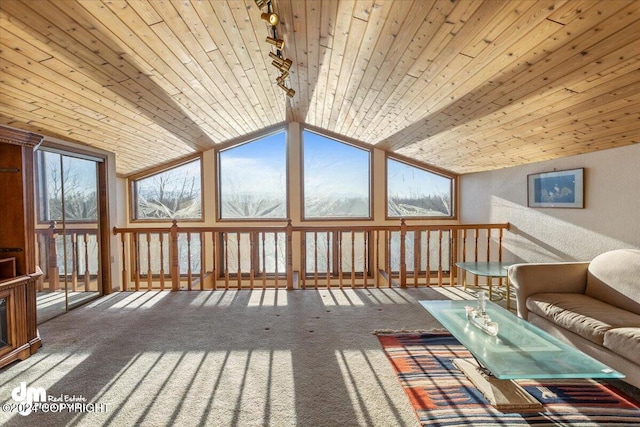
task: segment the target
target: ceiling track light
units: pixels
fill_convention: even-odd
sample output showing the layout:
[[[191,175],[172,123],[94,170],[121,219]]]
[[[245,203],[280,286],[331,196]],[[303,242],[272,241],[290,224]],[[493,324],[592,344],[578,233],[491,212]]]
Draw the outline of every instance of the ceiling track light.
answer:
[[[281,75],[276,79],[277,83],[284,83],[284,80],[288,77],[289,73],[288,71],[283,71]]]
[[[267,37],[266,40],[268,43],[276,47],[276,49],[281,50],[283,49],[285,44],[284,40],[280,39],[276,39],[272,37]]]
[[[281,71],[288,71],[292,65],[292,61],[290,59],[286,59],[278,56],[272,52],[270,52],[269,55],[273,60],[272,65]]]
[[[278,86],[283,89],[286,93],[287,96],[291,98],[295,95],[295,90],[291,88],[286,87],[284,84],[285,83],[278,83]]]
[[[256,6],[260,9],[267,5],[267,13],[262,12],[260,18],[271,26],[269,35],[265,41],[276,48],[276,53],[269,52],[269,57],[273,59],[272,65],[279,70],[281,74],[275,79],[278,86],[284,90],[287,96],[291,98],[295,95],[295,90],[286,86],[285,81],[289,75],[289,70],[292,65],[292,60],[284,58],[281,51],[284,49],[285,41],[278,38],[276,26],[280,23],[280,18],[272,9],[272,0],[255,0]]]
[[[262,13],[261,15],[261,19],[266,22],[270,24],[273,27],[277,26],[280,22],[279,17],[277,14],[272,12],[273,13]]]

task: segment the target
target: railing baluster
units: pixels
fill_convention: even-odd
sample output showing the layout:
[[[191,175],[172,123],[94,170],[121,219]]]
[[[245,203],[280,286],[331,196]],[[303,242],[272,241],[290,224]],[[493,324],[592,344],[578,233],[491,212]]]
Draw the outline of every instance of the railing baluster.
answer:
[[[442,229],[439,229],[439,244],[438,265],[438,286],[442,286],[443,269],[442,264],[442,249],[443,233]]]
[[[406,288],[406,227],[405,219],[401,219],[400,234],[400,285],[402,288]]]
[[[241,289],[242,287],[242,279],[241,258],[241,236],[240,232],[236,232],[237,252],[237,289]]]
[[[172,224],[170,231],[170,273],[172,281],[172,291],[178,291],[180,288],[181,277],[180,276],[179,251],[178,238],[178,230],[177,221],[173,219]]]
[[[213,285],[212,286],[213,290],[217,290],[218,268],[218,245],[217,245],[219,237],[219,233],[214,231],[212,234],[212,281]]]
[[[256,260],[255,253],[256,255],[255,249],[256,251],[255,244],[255,233],[249,233],[250,258],[249,278],[250,282],[250,289],[253,290],[254,288],[254,268]]]
[[[200,283],[199,290],[204,290],[205,275],[206,261],[205,263],[206,257],[206,247],[205,243],[206,239],[205,237],[206,233],[204,231],[199,233],[200,256],[199,281]]]
[[[351,277],[351,288],[355,288],[356,285],[355,280],[355,248],[355,232],[351,230],[351,273],[350,271]]]
[[[474,228],[474,262],[478,262],[478,255],[479,251],[478,250],[479,234],[479,230],[476,226],[476,228]],[[478,287],[479,283],[479,279],[478,275],[474,275],[474,286]]]
[[[331,242],[330,233],[328,230],[326,233],[326,269],[327,267],[326,274],[326,286],[328,290],[330,288],[331,272],[331,261],[330,252]]]
[[[261,258],[262,268],[261,272],[262,282],[262,290],[266,289],[266,272],[267,268],[266,261],[266,232],[262,232],[261,235]],[[276,256],[276,265],[277,263],[277,254]]]
[[[121,235],[122,257],[122,287],[121,291],[127,291],[128,289],[128,282],[126,264],[127,266],[126,257],[126,233],[122,232]]]
[[[78,262],[77,233],[71,231],[71,237],[72,267],[71,277],[72,287],[72,291],[77,292],[78,266]]]
[[[160,278],[160,287],[163,292],[165,289],[165,281],[164,258],[164,233],[160,233],[158,234],[159,238],[160,261],[160,268],[159,272]]]
[[[458,243],[457,238],[457,232],[454,230],[449,230],[449,258],[450,262],[449,269],[449,286],[454,286],[455,283],[456,271],[455,265],[457,261],[457,247]]]
[[[147,289],[150,290],[152,289],[152,283],[153,277],[152,278],[151,256],[151,237],[150,233],[146,232],[147,254]]]
[[[369,244],[369,236],[368,232],[362,232],[363,238],[363,285],[365,289],[368,287],[368,265],[369,253],[368,248]]]
[[[83,236],[84,240],[84,249],[85,271],[84,279],[85,285],[84,284],[85,289],[85,293],[86,292],[90,290],[90,286],[91,278],[90,280],[89,262],[89,258],[88,239],[89,233],[84,232]]]
[[[275,275],[275,285],[276,291],[279,287],[279,277],[278,279],[279,272],[277,260],[278,248],[278,237],[277,233],[274,233],[274,251],[276,255],[276,259],[274,271]]]
[[[224,264],[225,286],[225,290],[229,290],[229,256],[228,251],[229,253],[228,242],[228,234],[230,233],[225,232],[224,235],[224,244],[223,248],[224,254],[224,260],[225,260]]]
[[[314,231],[314,288],[317,289],[318,287],[318,244],[317,237],[318,233]]]
[[[285,255],[285,263],[287,282],[287,290],[293,290],[293,248],[292,237],[293,233],[291,220],[289,219],[287,223],[285,235],[286,240]],[[278,258],[276,253],[276,263],[278,262]]]
[[[307,247],[306,245],[307,241],[306,237],[307,233],[303,231],[300,233],[301,237],[301,271],[300,276],[302,289],[306,289],[306,281],[307,263],[306,265],[307,259]]]
[[[190,292],[192,289],[192,272],[191,251],[191,232],[186,232],[187,240],[187,288]]]
[[[338,265],[338,269],[339,289],[343,289],[343,277],[344,273],[343,264],[343,232],[336,232],[337,246],[337,250],[338,254],[337,259]]]
[[[385,263],[386,267],[387,279],[387,287],[392,287],[392,280],[391,257],[391,244],[392,230],[386,230],[386,252]]]
[[[135,288],[136,292],[140,290],[140,283],[139,260],[139,235],[137,232],[133,234],[133,255],[134,253],[133,262],[134,272]]]
[[[431,239],[431,230],[426,230],[426,283],[429,287],[431,284],[431,249],[430,245]]]
[[[419,272],[421,271],[420,265],[421,255],[420,257],[421,231],[413,231],[414,241],[414,256],[413,277],[414,287],[418,287]]]

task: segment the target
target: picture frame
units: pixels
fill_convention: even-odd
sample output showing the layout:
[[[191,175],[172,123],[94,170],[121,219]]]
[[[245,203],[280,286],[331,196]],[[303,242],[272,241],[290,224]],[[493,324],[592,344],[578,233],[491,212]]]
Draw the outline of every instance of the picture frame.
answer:
[[[528,207],[555,208],[584,208],[584,168],[538,173],[528,175]]]

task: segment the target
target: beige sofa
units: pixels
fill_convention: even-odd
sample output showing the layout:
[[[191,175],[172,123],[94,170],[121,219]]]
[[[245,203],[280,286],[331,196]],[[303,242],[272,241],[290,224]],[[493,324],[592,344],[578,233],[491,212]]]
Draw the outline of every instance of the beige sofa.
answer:
[[[622,249],[607,252],[596,257],[590,262],[516,264],[509,268],[508,275],[516,294],[518,315],[555,336],[567,342],[625,375],[624,381],[640,388],[640,250]]]

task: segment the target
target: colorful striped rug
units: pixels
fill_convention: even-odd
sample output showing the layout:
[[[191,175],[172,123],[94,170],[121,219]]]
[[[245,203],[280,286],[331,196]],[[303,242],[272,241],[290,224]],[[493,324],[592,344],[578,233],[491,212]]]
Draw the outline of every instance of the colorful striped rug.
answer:
[[[590,380],[562,380],[518,381],[526,390],[543,404],[543,410],[525,413],[502,413],[490,405],[483,396],[453,364],[451,359],[471,357],[470,353],[451,335],[439,333],[380,335],[379,340],[398,376],[422,425],[429,426],[507,426],[524,425],[547,426],[621,426],[640,425],[640,403],[623,395],[613,387]]]

